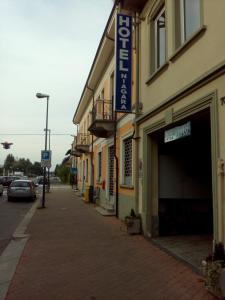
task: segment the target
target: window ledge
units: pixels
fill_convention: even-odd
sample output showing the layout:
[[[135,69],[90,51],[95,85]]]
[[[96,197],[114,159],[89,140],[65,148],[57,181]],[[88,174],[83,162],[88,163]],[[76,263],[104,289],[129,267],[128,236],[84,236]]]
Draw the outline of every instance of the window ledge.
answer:
[[[166,61],[161,67],[154,72],[146,82],[146,85],[148,85],[157,78],[158,78],[159,75],[160,77],[161,73],[163,73],[166,69],[167,71],[167,69],[169,65],[169,61]]]
[[[132,185],[128,185],[120,184],[121,189],[122,188],[129,189],[134,189],[134,186]]]
[[[181,45],[169,59],[169,61],[173,62],[182,54],[201,36],[205,32],[207,27],[204,24],[200,29],[191,36],[185,43]]]

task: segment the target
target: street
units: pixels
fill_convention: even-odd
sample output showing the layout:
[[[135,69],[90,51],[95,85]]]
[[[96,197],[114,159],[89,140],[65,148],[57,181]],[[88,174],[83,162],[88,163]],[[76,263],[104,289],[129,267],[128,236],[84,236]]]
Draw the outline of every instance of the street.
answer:
[[[202,277],[194,272],[189,266],[164,252],[140,235],[128,235],[120,220],[114,217],[104,217],[97,212],[94,204],[86,204],[81,197],[68,186],[62,185],[52,189],[50,193],[46,195],[46,210],[36,210],[26,231],[29,237],[19,260],[14,276],[10,282],[6,300],[32,299],[53,300],[96,299],[100,300],[109,299],[143,300],[150,299],[154,300],[173,299],[211,300],[215,298],[205,290]]]
[[[15,230],[33,204],[33,202],[8,202],[7,199],[7,195],[6,190],[5,188],[3,195],[4,196],[0,196],[0,256],[10,241]]]

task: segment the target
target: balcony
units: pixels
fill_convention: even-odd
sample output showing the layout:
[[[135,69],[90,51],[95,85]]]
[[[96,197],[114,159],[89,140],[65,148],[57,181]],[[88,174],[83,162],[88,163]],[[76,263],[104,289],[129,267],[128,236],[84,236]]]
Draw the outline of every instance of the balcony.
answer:
[[[82,153],[89,153],[90,138],[90,134],[88,133],[78,133],[76,142],[75,151],[76,151],[81,154]]]
[[[116,1],[121,3],[121,7],[126,10],[140,12],[143,8],[144,6],[147,2],[147,0],[120,0]]]
[[[80,157],[82,156],[82,152],[75,149],[74,148],[71,152],[70,156],[71,154],[71,156]]]
[[[97,137],[107,138],[111,136],[114,132],[114,128],[115,122],[113,115],[113,108],[112,101],[108,100],[96,100],[96,102],[91,113],[91,124],[88,129],[91,133]]]

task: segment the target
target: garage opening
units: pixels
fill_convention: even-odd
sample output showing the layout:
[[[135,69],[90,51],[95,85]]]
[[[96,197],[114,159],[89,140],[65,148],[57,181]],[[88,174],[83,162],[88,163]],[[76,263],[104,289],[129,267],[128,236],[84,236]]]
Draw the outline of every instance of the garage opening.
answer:
[[[210,118],[210,110],[205,110],[194,115],[188,119],[178,123],[172,127],[157,134],[158,146],[158,168],[159,198],[158,202],[159,218],[159,236],[186,235],[212,234],[213,230],[212,184],[211,147]]]

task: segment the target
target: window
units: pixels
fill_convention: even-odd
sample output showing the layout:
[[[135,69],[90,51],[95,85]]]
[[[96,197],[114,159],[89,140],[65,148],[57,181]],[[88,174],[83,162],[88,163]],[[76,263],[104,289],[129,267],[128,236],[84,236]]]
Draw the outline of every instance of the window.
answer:
[[[83,160],[83,175],[82,173],[83,177],[82,181],[85,181],[85,160]]]
[[[165,16],[165,7],[164,7],[156,14],[151,23],[151,45],[153,45],[152,49],[151,62],[151,73],[155,72],[158,69],[165,63],[166,57],[166,37]]]
[[[175,37],[176,45],[175,43],[176,48],[180,47],[183,43],[189,39],[200,27],[201,23],[201,16],[200,14],[201,6],[200,4],[201,0],[175,0],[175,31],[176,39]]]
[[[102,152],[99,152],[98,155],[98,164],[97,173],[98,171],[97,176],[97,180],[100,181],[101,181],[101,177],[102,163]]]
[[[101,100],[105,100],[104,91],[104,90],[103,88],[100,94],[100,98]]]
[[[110,98],[113,102],[114,98],[114,71],[111,75],[110,80]]]
[[[124,165],[123,172],[124,184],[129,186],[132,185],[132,138],[130,137],[123,141],[123,157]]]
[[[88,159],[86,159],[86,172],[85,177],[87,183],[88,180]]]
[[[111,117],[113,116],[113,109],[115,104],[114,103],[114,92],[115,84],[114,71],[111,75],[110,80],[110,97],[111,101],[109,105],[108,112]]]

